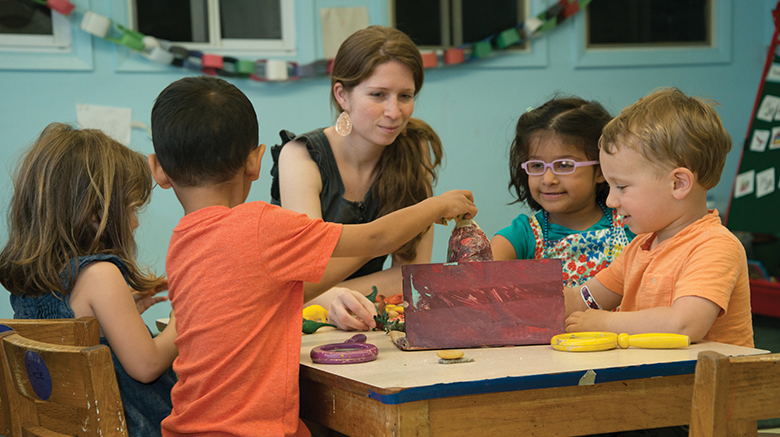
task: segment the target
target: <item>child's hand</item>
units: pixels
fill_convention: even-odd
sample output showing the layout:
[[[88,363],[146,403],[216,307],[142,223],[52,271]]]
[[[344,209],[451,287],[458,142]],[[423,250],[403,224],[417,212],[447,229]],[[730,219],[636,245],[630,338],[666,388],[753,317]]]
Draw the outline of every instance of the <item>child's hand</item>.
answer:
[[[573,312],[565,319],[566,328],[566,332],[579,332],[602,331],[606,330],[606,323],[605,319],[609,316],[610,312],[609,311],[589,309],[585,311],[577,311]]]
[[[436,223],[447,225],[447,221],[457,216],[461,215],[465,218],[473,218],[477,213],[477,209],[473,201],[473,196],[470,190],[451,190],[436,197],[443,202],[445,209],[442,215],[442,219]]]
[[[145,291],[133,291],[133,295],[139,314],[143,314],[147,309],[156,304],[168,300],[168,296],[155,297],[155,295],[168,290],[168,282],[166,278],[162,278],[152,289]]]

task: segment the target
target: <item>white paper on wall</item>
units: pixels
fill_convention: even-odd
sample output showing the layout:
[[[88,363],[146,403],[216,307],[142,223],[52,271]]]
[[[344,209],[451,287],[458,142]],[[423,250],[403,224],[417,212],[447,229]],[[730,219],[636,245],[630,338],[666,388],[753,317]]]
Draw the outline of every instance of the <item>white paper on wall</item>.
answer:
[[[83,104],[76,104],[77,121],[80,128],[100,129],[112,138],[126,146],[130,146],[131,138],[132,110],[128,108],[99,106]]]
[[[320,16],[322,28],[322,36],[324,55],[326,59],[334,58],[342,42],[349,36],[356,31],[369,26],[368,11],[366,7],[344,7],[342,8],[324,8],[320,9]]]

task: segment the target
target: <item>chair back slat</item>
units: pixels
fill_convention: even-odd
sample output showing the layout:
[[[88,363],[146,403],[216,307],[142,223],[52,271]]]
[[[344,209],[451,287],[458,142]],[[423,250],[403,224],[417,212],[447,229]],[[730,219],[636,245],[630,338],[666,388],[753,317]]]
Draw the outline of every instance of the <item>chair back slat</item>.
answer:
[[[755,433],[756,420],[780,417],[780,353],[748,356],[730,357],[711,351],[699,353],[695,374],[690,433],[691,437],[707,436],[712,437],[731,435],[742,435],[746,432]]]
[[[5,325],[11,328],[23,337],[47,343],[77,346],[94,346],[100,344],[100,333],[97,319],[93,317],[83,317],[76,319],[0,319],[0,325]]]

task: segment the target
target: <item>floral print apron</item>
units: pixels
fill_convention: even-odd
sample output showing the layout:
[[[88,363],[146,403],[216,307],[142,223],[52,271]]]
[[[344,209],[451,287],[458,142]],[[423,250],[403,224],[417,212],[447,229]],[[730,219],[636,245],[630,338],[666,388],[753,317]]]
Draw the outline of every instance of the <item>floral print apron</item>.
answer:
[[[530,227],[536,237],[534,259],[551,259],[558,258],[562,260],[563,268],[563,281],[565,287],[575,287],[585,282],[609,265],[621,252],[628,243],[628,239],[625,233],[622,216],[618,215],[616,210],[612,210],[612,227],[605,229],[579,232],[571,234],[559,240],[550,242],[546,247],[544,239],[544,234],[542,226],[533,214],[529,217]]]

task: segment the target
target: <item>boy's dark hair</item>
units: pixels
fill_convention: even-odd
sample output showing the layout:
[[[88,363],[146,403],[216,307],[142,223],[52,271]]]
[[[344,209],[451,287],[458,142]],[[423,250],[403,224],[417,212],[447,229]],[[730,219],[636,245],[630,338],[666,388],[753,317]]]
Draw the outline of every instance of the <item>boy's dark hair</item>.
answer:
[[[603,128],[612,118],[602,105],[594,101],[587,101],[577,97],[561,98],[555,97],[539,107],[522,114],[517,122],[515,136],[510,148],[510,175],[509,190],[515,192],[518,199],[511,203],[525,202],[533,211],[542,210],[542,206],[531,197],[528,181],[529,177],[520,165],[528,160],[532,144],[545,136],[554,136],[584,152],[588,160],[599,160],[598,142]],[[605,181],[597,185],[596,198],[605,202],[610,189]]]
[[[152,111],[152,136],[154,149],[161,166],[169,178],[175,183],[182,186],[198,186],[222,183],[232,178],[246,162],[249,154],[259,143],[259,131],[256,113],[251,103],[245,95],[233,85],[219,78],[202,76],[183,78],[172,83],[158,95]]]

